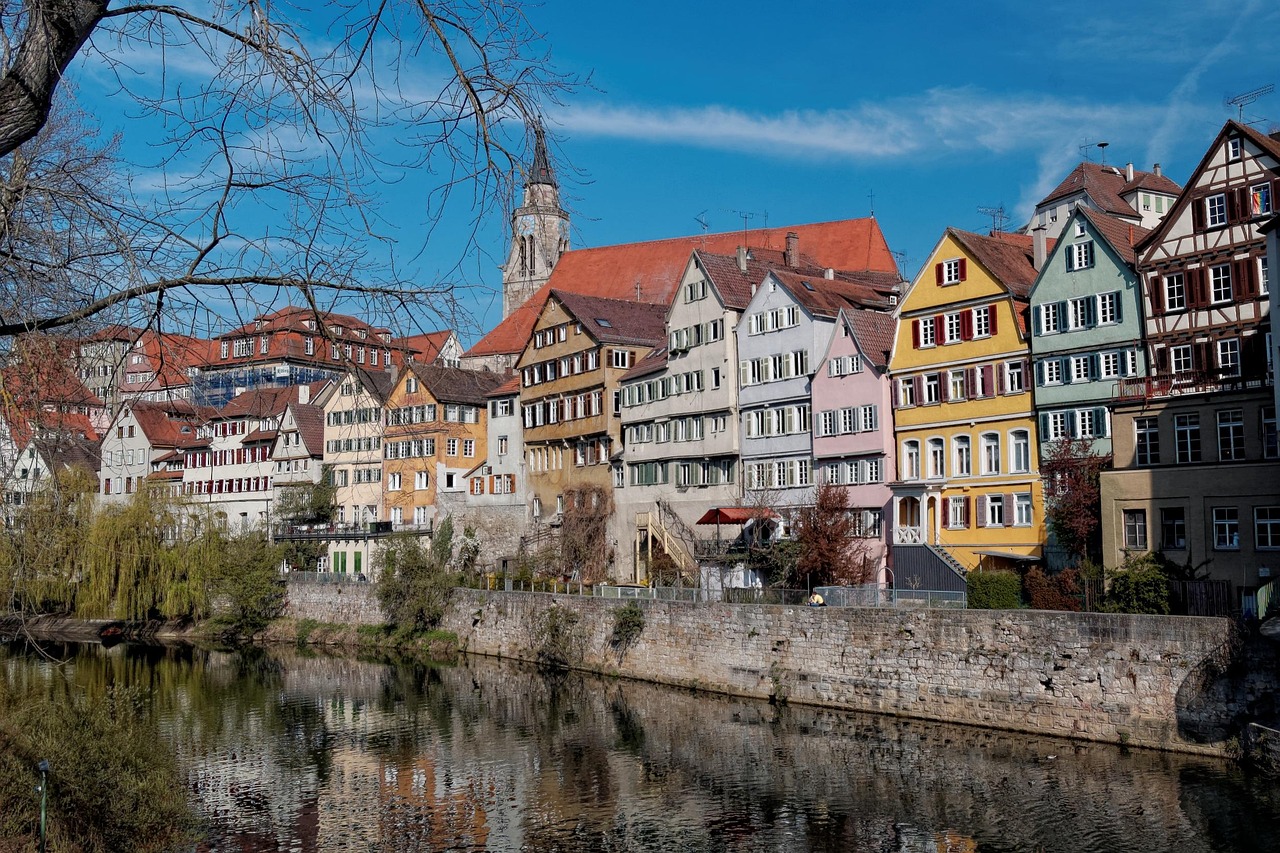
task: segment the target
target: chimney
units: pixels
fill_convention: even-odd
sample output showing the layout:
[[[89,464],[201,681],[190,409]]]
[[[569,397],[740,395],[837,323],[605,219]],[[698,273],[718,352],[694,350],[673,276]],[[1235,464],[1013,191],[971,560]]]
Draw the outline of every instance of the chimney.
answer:
[[[797,232],[792,231],[787,233],[785,245],[785,265],[790,268],[795,268],[799,266],[798,245],[798,236]]]
[[[309,404],[310,392],[310,388],[308,384],[303,384],[298,387],[298,402],[301,404]]]
[[[1129,162],[1126,167],[1126,180],[1131,183],[1134,179],[1134,166],[1132,162]]]
[[[748,251],[746,246],[739,246],[737,250],[737,264],[740,272],[745,273],[747,272]]]
[[[1043,226],[1038,226],[1032,230],[1033,242],[1033,262],[1034,268],[1038,273],[1043,267],[1046,259],[1047,251],[1047,241],[1046,228]]]
[[[1153,171],[1154,175],[1158,177],[1162,175],[1161,165],[1159,163],[1155,163],[1153,167]]]

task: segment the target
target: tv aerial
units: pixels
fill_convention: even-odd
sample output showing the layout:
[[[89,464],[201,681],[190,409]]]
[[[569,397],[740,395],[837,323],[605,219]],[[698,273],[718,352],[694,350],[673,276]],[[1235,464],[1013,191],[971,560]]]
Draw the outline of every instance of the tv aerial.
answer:
[[[1230,97],[1225,100],[1226,105],[1236,107],[1238,110],[1239,122],[1244,124],[1244,107],[1253,103],[1265,96],[1274,92],[1275,88],[1275,84],[1268,84],[1259,88]]]
[[[992,218],[992,226],[991,231],[996,232],[1003,231],[1009,217],[1002,203],[998,206],[981,206],[977,208],[977,213]]]
[[[1095,148],[1099,149],[1101,162],[1105,166],[1105,149],[1109,146],[1109,142],[1105,141],[1100,141],[1094,142],[1086,138],[1085,142],[1078,147],[1086,162],[1090,162],[1090,157],[1091,149]]]

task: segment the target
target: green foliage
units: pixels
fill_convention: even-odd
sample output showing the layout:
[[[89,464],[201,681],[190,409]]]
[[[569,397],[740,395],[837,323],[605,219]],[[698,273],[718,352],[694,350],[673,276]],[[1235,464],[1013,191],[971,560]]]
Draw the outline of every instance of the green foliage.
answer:
[[[968,602],[968,607],[972,609],[1017,609],[1022,606],[1021,595],[1021,580],[1018,575],[1006,572],[970,572],[966,577]]]
[[[240,636],[253,634],[279,615],[283,608],[285,584],[279,570],[282,557],[281,549],[270,544],[261,533],[247,532],[225,541],[220,558],[210,569],[211,593],[225,608],[218,620],[225,633]]]
[[[534,628],[534,644],[538,665],[550,669],[567,669],[581,661],[586,638],[578,612],[554,604],[542,613]]]
[[[285,524],[326,524],[333,521],[337,488],[328,465],[327,465],[319,483],[311,484],[295,484],[282,487],[273,507],[273,514],[277,522]]]
[[[611,639],[611,643],[615,649],[624,650],[628,648],[639,638],[645,626],[645,616],[644,609],[633,601],[613,610],[614,624]]]
[[[481,549],[479,540],[473,527],[467,526],[464,529],[463,539],[458,548],[457,563],[459,571],[466,575],[473,574]]]
[[[1066,611],[1078,611],[1082,608],[1081,589],[1078,572],[1070,569],[1049,575],[1036,566],[1027,571],[1023,579],[1023,584],[1029,605],[1032,609]]]
[[[397,535],[386,540],[380,556],[380,569],[377,591],[380,604],[390,623],[398,630],[419,633],[436,627],[442,617],[449,593],[460,579],[450,568],[452,525],[447,517],[439,527],[430,547],[424,547],[419,538],[410,534]]]
[[[300,621],[297,626],[295,643],[298,647],[302,647],[306,645],[313,631],[322,624],[317,620],[309,618],[305,618]]]
[[[28,502],[17,516],[13,532],[0,537],[0,589],[6,601],[14,601],[21,611],[67,613],[75,609],[75,584],[93,518],[93,495],[97,487],[96,479],[86,470],[62,471],[33,492]]]
[[[792,540],[779,540],[766,545],[753,547],[748,556],[748,564],[754,569],[762,572],[767,578],[770,586],[793,588],[804,586],[804,578],[798,574],[798,565],[802,547],[799,542]]]
[[[1153,552],[1128,557],[1116,571],[1109,573],[1109,586],[1106,597],[1105,610],[1109,612],[1164,615],[1170,612],[1167,564],[1163,558]]]
[[[61,681],[52,680],[47,684],[21,684],[0,680],[0,839],[26,839],[31,850],[38,835],[39,799],[32,791],[39,782],[38,761],[49,760],[48,799],[50,849],[54,851],[158,851],[190,847],[194,825],[185,797],[186,787],[172,751],[161,747],[158,729],[148,716],[142,692],[113,686],[98,698],[90,698]]]

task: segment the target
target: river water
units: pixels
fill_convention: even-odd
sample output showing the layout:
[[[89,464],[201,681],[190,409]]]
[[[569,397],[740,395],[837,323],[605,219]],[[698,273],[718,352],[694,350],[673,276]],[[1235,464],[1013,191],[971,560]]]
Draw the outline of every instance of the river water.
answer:
[[[572,674],[549,675],[512,663],[470,657],[455,667],[325,656],[289,649],[213,652],[182,646],[54,646],[45,657],[23,646],[0,647],[0,665],[29,677],[68,678],[90,691],[121,683],[146,689],[167,741],[181,756],[206,836],[200,850],[231,851],[931,851],[1280,851],[1280,797],[1274,784],[1220,761],[951,726],[770,704]]]

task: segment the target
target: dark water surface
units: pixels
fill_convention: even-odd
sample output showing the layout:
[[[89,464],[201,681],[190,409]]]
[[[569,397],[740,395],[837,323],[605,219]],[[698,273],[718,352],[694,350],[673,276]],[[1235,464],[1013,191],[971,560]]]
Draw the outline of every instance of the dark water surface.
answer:
[[[1280,851],[1280,796],[1275,785],[1219,761],[741,700],[575,675],[548,676],[516,664],[473,658],[451,668],[317,656],[292,650],[212,652],[183,647],[56,646],[57,664],[19,647],[0,648],[0,666],[9,676],[68,678],[92,691],[121,683],[146,688],[167,738],[188,766],[191,795],[207,828],[203,849],[224,851],[931,851]]]

